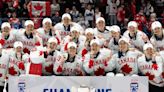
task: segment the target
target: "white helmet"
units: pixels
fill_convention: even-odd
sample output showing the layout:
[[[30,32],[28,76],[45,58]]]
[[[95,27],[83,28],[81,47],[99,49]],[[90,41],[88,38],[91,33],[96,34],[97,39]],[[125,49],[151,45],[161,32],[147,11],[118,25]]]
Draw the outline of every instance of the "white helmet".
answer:
[[[4,22],[3,24],[2,22],[1,29],[3,29],[5,27],[11,28],[11,24],[10,26],[9,22]]]
[[[158,27],[161,28],[162,28],[162,24],[158,21],[154,21],[151,26],[152,30],[153,30]]]
[[[128,23],[128,27],[133,26],[134,27],[138,27],[138,26],[137,22],[133,21],[131,21]]]

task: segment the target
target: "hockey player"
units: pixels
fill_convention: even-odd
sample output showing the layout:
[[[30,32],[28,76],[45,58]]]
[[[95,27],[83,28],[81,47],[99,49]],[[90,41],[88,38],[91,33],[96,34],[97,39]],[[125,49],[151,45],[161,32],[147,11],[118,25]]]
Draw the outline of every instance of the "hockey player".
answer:
[[[42,72],[43,74],[41,75],[52,75],[53,73],[53,66],[56,61],[57,57],[61,54],[60,53],[57,49],[56,51],[58,43],[58,42],[56,38],[54,37],[50,37],[52,38],[49,38],[47,45],[46,51],[42,52],[44,53],[44,56],[45,60],[42,65],[43,69],[42,67]]]
[[[85,36],[80,34],[80,29],[76,26],[74,26],[72,27],[70,33],[71,31],[70,35],[68,35],[65,37],[64,38],[61,44],[61,51],[64,52],[62,51],[67,51],[67,47],[68,43],[72,41],[76,43],[78,47],[77,48],[77,52],[81,51],[81,50],[84,46],[84,45],[86,38]]]
[[[1,27],[2,33],[0,33],[0,43],[3,47],[4,48],[12,48],[14,43],[16,40],[15,36],[16,30],[11,29],[11,25],[7,22],[3,22],[5,23],[2,23]]]
[[[120,38],[118,43],[119,47],[119,49],[118,53],[117,53],[113,55],[111,61],[109,61],[115,64],[116,72],[117,73],[122,73],[126,76],[130,75],[129,76],[136,74],[138,74],[137,58],[141,55],[142,55],[142,53],[135,49],[129,48],[130,44],[129,39],[128,39],[124,37],[123,37],[121,38]]]
[[[163,70],[161,76],[164,82],[164,50],[163,50],[159,52],[160,55],[163,59]],[[163,88],[164,90],[164,85]]]
[[[34,29],[34,23],[30,20],[26,20],[25,23],[25,29],[23,29],[19,30],[19,31],[16,36],[17,40],[20,41],[24,44],[24,48],[23,49],[24,53],[28,53],[29,54],[32,49],[36,47],[34,46],[42,46],[42,40],[36,33]]]
[[[10,61],[9,59],[9,67],[8,72],[9,76],[18,76],[22,74],[25,74],[25,66],[29,59],[28,60],[28,55],[23,53],[23,46],[22,42],[18,41],[17,40],[14,44],[14,47],[13,52],[12,50],[9,54]]]
[[[62,15],[62,21],[59,23],[58,23],[54,26],[55,30],[59,30],[60,32],[61,37],[65,37],[65,36],[69,35],[70,31],[71,31],[71,27],[75,26],[79,28],[79,29],[82,34],[84,29],[78,24],[74,22],[73,23],[70,15],[71,14],[66,13]]]
[[[111,59],[112,54],[110,50],[109,49],[105,49],[105,48],[100,49],[100,43],[98,39],[94,39],[90,42],[91,50],[91,51],[86,54],[83,59],[84,59],[83,62],[84,62],[83,66],[85,71],[88,75],[92,75],[101,76],[106,74],[108,72],[113,70],[110,69],[114,69],[111,67],[114,67],[112,63],[108,61]]]
[[[112,27],[110,28],[112,37],[113,38],[109,39],[109,43],[108,41],[106,41],[107,45],[106,47],[112,50],[113,55],[114,54],[118,52],[118,42],[121,37],[120,27],[116,25],[112,25],[114,26],[110,26]]]
[[[164,81],[162,79],[161,75],[163,68],[163,60],[159,53],[155,52],[155,49],[151,43],[148,43],[143,46],[144,54],[140,57],[138,59],[138,65],[139,69],[142,74],[143,75],[148,76],[149,80],[149,92],[163,92],[162,88],[164,85]]]
[[[89,53],[90,49],[90,44],[91,40],[98,38],[96,36],[95,38],[94,31],[92,28],[88,28],[85,30],[85,34],[86,40],[84,44],[84,46],[80,54],[81,54],[83,58],[85,54],[87,54],[88,51]]]
[[[72,75],[70,76],[81,75],[85,75],[84,70],[83,72],[82,65],[83,65],[81,57],[76,54],[77,52],[77,47],[76,43],[72,42],[69,42],[67,47],[68,49],[67,53],[63,53],[63,55],[61,57],[57,58],[57,60],[54,65],[54,71],[56,75],[64,75],[68,76]]]
[[[0,43],[0,92],[3,92],[4,87],[5,83],[5,80],[7,76],[8,65],[9,61],[9,55],[6,53],[2,53],[2,46]]]
[[[158,21],[154,21],[156,22],[153,22],[151,26],[153,33],[153,35],[150,39],[151,43],[153,44],[157,51],[161,51],[164,50],[164,32],[162,28],[162,24]]]
[[[130,39],[130,44],[131,42],[132,47],[136,48],[141,51],[142,51],[143,48],[142,48],[145,43],[149,42],[149,40],[145,33],[141,32],[143,31],[138,30],[138,24],[134,21],[130,21],[128,24],[128,30],[122,35],[124,36],[129,39]]]
[[[42,22],[43,27],[38,29],[37,28],[37,32],[38,32],[40,37],[42,38],[43,42],[43,46],[47,46],[47,42],[49,38],[53,36],[56,37],[57,41],[58,39],[58,46],[60,44],[61,40],[61,39],[60,35],[58,31],[53,28],[55,27],[52,27],[52,22],[50,18],[44,18]]]
[[[94,32],[95,36],[99,38],[100,40],[100,45],[103,46],[103,43],[107,40],[111,38],[111,34],[109,28],[111,27],[106,26],[105,23],[105,19],[102,17],[100,17],[96,19],[96,28],[94,28]]]

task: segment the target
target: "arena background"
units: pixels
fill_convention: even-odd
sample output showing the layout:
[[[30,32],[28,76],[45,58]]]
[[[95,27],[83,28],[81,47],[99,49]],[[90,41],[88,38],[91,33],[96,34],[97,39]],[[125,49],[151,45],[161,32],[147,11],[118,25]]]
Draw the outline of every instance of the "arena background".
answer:
[[[114,3],[110,3],[110,0],[39,0],[40,1],[45,1],[50,2],[50,10],[48,15],[42,16],[36,11],[31,15],[30,5],[30,1],[39,1],[37,0],[0,0],[0,24],[5,21],[9,21],[13,26],[12,27],[17,28],[21,28],[24,26],[23,24],[25,20],[30,19],[34,20],[34,22],[36,21],[40,21],[36,23],[39,25],[35,25],[35,29],[41,26],[41,22],[44,17],[50,17],[52,20],[54,25],[60,21],[61,19],[62,14],[67,12],[71,14],[73,11],[77,11],[77,14],[72,14],[73,20],[73,21],[77,22],[81,22],[81,18],[85,18],[85,16],[84,15],[88,5],[90,5],[92,10],[94,11],[94,14],[101,12],[101,16],[105,17],[106,23],[107,25],[111,25],[116,24],[120,25],[121,29],[124,31],[126,27],[127,22],[133,20],[137,20],[138,23],[140,23],[140,29],[144,30],[145,33],[149,30],[151,21],[151,16],[158,20],[163,24],[164,24],[164,19],[163,0],[111,0]],[[140,16],[143,17],[143,20],[139,19],[139,21],[137,18],[140,11],[144,14]],[[91,26],[92,27],[96,26],[94,22],[93,21]],[[88,26],[86,23],[84,26]],[[92,20],[95,21],[95,18]],[[149,7],[148,9],[146,8]]]

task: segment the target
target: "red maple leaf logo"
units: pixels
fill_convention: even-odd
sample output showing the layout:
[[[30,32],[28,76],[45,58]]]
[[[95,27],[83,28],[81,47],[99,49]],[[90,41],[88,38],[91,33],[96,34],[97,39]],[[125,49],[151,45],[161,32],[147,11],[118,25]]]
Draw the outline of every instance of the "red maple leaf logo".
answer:
[[[159,69],[158,68],[158,65],[156,64],[152,64],[152,68],[155,70]]]
[[[148,71],[145,75],[149,77],[149,80],[153,80],[155,76],[149,72]]]
[[[4,39],[0,39],[0,44],[3,45],[5,44],[5,40]]]
[[[46,67],[45,68],[46,72],[52,73],[53,71],[53,64],[50,65]]]
[[[85,49],[83,49],[82,52],[82,57],[84,57],[84,56],[88,51]]]
[[[35,10],[40,10],[38,11],[42,10],[43,6],[40,5],[40,3],[36,3],[38,4],[34,5]]]
[[[19,69],[24,70],[25,68],[23,61],[22,63],[21,61],[18,65]]]
[[[9,74],[14,75],[18,74],[17,73],[14,68],[15,67],[10,67],[9,70]]]
[[[60,65],[57,70],[57,72],[62,72],[62,67]]]
[[[129,74],[132,70],[131,66],[130,68],[128,64],[125,64],[121,69],[123,73]]]
[[[25,49],[24,47],[23,52],[26,53],[30,54],[30,52],[26,47]]]
[[[40,46],[41,45],[39,41],[35,43],[35,46]]]
[[[104,71],[106,71],[102,68],[100,67],[93,73],[97,76],[104,75]]]
[[[95,61],[91,60],[90,59],[88,67],[91,68],[94,66],[94,62]]]

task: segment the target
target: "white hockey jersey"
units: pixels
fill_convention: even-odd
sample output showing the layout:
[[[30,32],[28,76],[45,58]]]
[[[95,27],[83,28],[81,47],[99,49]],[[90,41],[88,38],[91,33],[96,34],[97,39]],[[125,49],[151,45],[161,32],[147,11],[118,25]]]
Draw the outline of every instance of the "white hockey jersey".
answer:
[[[136,48],[140,50],[141,51],[143,51],[143,47],[145,43],[149,42],[149,40],[146,34],[141,31],[137,30],[136,36],[133,38],[130,37],[128,29],[126,32],[124,32],[123,36],[129,39],[130,39],[130,43],[133,48]]]
[[[43,46],[47,46],[48,39],[53,36],[57,38],[56,39],[58,40],[58,45],[60,45],[61,39],[61,37],[58,31],[56,30],[51,29],[48,33],[45,33],[44,28],[40,28],[38,29],[37,30],[38,34],[41,39],[42,37],[43,42]]]
[[[81,75],[79,76],[84,75],[85,75],[83,70],[82,67],[83,64],[82,59],[80,56],[76,55],[75,57],[71,58],[69,57],[68,53],[64,53],[61,57],[58,57],[58,58],[54,65],[54,71],[56,75],[61,75],[72,76],[79,75],[77,76]]]
[[[111,56],[112,58],[112,54],[111,50],[104,48],[102,48],[95,56],[92,60],[91,55],[91,53],[89,52],[85,55],[83,59],[84,59],[83,62],[84,62],[83,67],[85,71],[88,75],[97,75],[95,76],[105,75],[105,73],[106,73],[113,70],[114,65],[111,61],[110,63]]]
[[[118,42],[114,40],[116,39],[112,38],[109,40],[108,47],[110,49],[111,49],[113,54],[118,53],[119,47],[118,49],[119,45],[118,47]]]
[[[53,68],[54,64],[56,61],[57,57],[61,56],[60,55],[60,52],[56,50],[53,51],[49,53],[46,51],[44,51],[44,56],[45,60],[42,64],[42,71],[43,75],[53,75]]]
[[[116,72],[118,73],[122,73],[126,76],[129,75],[138,74],[138,70],[137,59],[141,54],[142,56],[142,53],[135,49],[130,48],[126,53],[123,53],[119,52],[113,55],[111,61],[109,61],[115,63]]]
[[[61,38],[62,38],[70,34],[71,28],[71,27],[76,26],[78,28],[79,28],[81,35],[84,31],[84,30],[81,25],[77,24],[78,23],[72,22],[67,28],[63,25],[62,21],[61,23],[58,23],[54,26],[55,30],[59,30],[59,32],[61,36]]]
[[[29,38],[25,33],[25,29],[20,29],[22,30],[18,30],[20,31],[16,33],[18,33],[16,36],[17,40],[22,42],[24,46],[23,45],[24,48],[23,49],[24,53],[28,53],[29,54],[31,50],[35,48],[37,46],[42,46],[42,39],[36,34],[35,33],[30,35]]]
[[[81,50],[78,54],[83,57],[84,57],[85,53],[86,55],[88,51],[89,52],[91,49],[90,42],[92,41],[90,40],[91,41],[87,40],[87,37],[84,44],[84,45]],[[98,37],[94,36],[93,39],[100,39]]]
[[[99,38],[100,42],[101,47],[102,46],[106,40],[110,39],[111,37],[110,27],[108,26],[106,26],[104,30],[106,30],[104,32],[100,32],[97,28],[94,28],[94,35]]]
[[[140,72],[144,75],[148,76],[149,80],[149,82],[153,85],[159,86],[160,87],[164,86],[163,83],[164,83],[161,76],[163,68],[163,61],[162,57],[158,54],[157,53],[154,57],[154,59],[150,60],[146,59],[145,55],[142,55],[142,56],[138,58],[138,67]]]
[[[9,61],[9,55],[6,53],[2,53],[2,55],[0,57],[0,86],[4,86],[5,80],[7,76],[8,65]]]
[[[82,56],[83,58],[85,55],[86,54],[91,50],[90,41],[85,41],[84,45],[80,52],[78,54]]]
[[[160,51],[159,53],[160,55],[163,59],[163,72],[162,72],[161,76],[163,79],[164,82],[164,51]]]
[[[164,50],[164,29],[163,31],[163,35],[162,39],[160,39],[156,37],[153,35],[150,39],[151,42],[156,49],[157,51],[161,51]]]
[[[69,36],[66,36],[63,40],[61,44],[61,50],[59,51],[63,52],[67,51],[67,44],[72,41],[76,43],[77,45],[77,52],[81,51],[85,44],[86,38],[85,36],[81,35],[79,37],[75,42],[74,38],[73,40],[72,37],[68,35]]]
[[[28,54],[21,53],[17,54],[16,53],[14,50],[11,52],[10,51],[9,58],[10,58],[8,68],[9,66],[8,72],[9,76],[18,76],[22,74],[25,74],[25,69],[26,65],[25,67],[26,63],[30,62],[29,61],[28,56]]]
[[[3,48],[12,48],[14,43],[16,40],[16,36],[15,35],[17,32],[17,30],[11,30],[9,36],[5,39],[3,35],[2,34],[1,32],[0,35],[0,44],[2,44]]]

